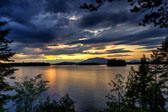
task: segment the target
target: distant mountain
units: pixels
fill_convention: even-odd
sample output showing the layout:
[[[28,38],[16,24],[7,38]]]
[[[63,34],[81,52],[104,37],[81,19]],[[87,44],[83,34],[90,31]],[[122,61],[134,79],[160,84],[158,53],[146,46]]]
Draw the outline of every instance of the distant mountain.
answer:
[[[82,63],[92,63],[103,64],[107,64],[108,59],[102,58],[92,58],[79,62]]]
[[[132,60],[127,63],[139,63],[141,61],[139,60]]]
[[[71,62],[63,62],[54,64],[55,65],[75,65],[77,63]]]
[[[79,63],[76,65],[101,65],[98,63]]]
[[[128,64],[140,64],[141,62],[141,60],[132,60],[128,62],[126,63]],[[147,60],[146,63],[151,64],[152,64],[152,60]],[[162,64],[164,63],[159,63]]]

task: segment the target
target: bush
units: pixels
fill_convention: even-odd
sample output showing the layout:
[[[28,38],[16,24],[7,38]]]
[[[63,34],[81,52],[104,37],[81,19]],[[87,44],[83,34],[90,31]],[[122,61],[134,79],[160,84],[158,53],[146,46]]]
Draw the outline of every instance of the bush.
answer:
[[[76,112],[75,109],[74,101],[70,98],[68,94],[67,94],[58,101],[60,102],[56,102],[54,99],[51,103],[50,100],[49,96],[47,99],[48,100],[43,103],[42,102],[36,106],[36,112]]]

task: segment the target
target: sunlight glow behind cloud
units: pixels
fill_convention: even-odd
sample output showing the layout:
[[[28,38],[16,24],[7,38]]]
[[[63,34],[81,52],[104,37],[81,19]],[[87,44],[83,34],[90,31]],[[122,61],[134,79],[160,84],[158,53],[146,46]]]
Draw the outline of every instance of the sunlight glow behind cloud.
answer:
[[[57,44],[59,45],[50,45],[46,48],[54,49],[58,49],[71,48],[78,47],[79,46],[83,46],[83,44],[79,44],[69,45],[65,45],[61,43]]]

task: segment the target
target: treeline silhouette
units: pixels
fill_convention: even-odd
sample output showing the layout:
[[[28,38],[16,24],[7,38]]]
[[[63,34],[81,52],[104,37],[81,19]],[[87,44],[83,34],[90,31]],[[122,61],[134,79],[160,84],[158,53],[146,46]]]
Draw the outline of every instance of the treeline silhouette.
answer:
[[[21,63],[0,63],[1,64],[11,66],[50,66],[50,63],[40,62],[23,62]]]

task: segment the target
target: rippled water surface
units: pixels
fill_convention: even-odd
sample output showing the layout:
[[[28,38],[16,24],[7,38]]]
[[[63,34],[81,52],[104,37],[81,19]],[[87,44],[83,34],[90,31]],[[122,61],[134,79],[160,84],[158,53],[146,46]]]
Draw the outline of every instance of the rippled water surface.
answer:
[[[126,77],[128,75],[131,65],[127,65],[126,67],[107,67],[104,65],[87,66],[73,65],[65,65],[67,66],[61,65],[51,65],[53,66],[49,66],[23,67],[15,67],[18,69],[15,73],[16,79],[18,81],[22,80],[23,77],[27,76],[32,77],[38,74],[44,74],[43,77],[46,80],[50,81],[49,84],[49,89],[45,96],[49,95],[53,99],[58,99],[67,93],[69,94],[72,99],[76,102],[76,107],[78,112],[96,112],[106,107],[106,99],[105,97],[109,91],[109,87],[108,82],[110,82],[110,80],[114,79],[115,74],[119,73]],[[137,65],[132,65],[136,68],[137,68]]]

